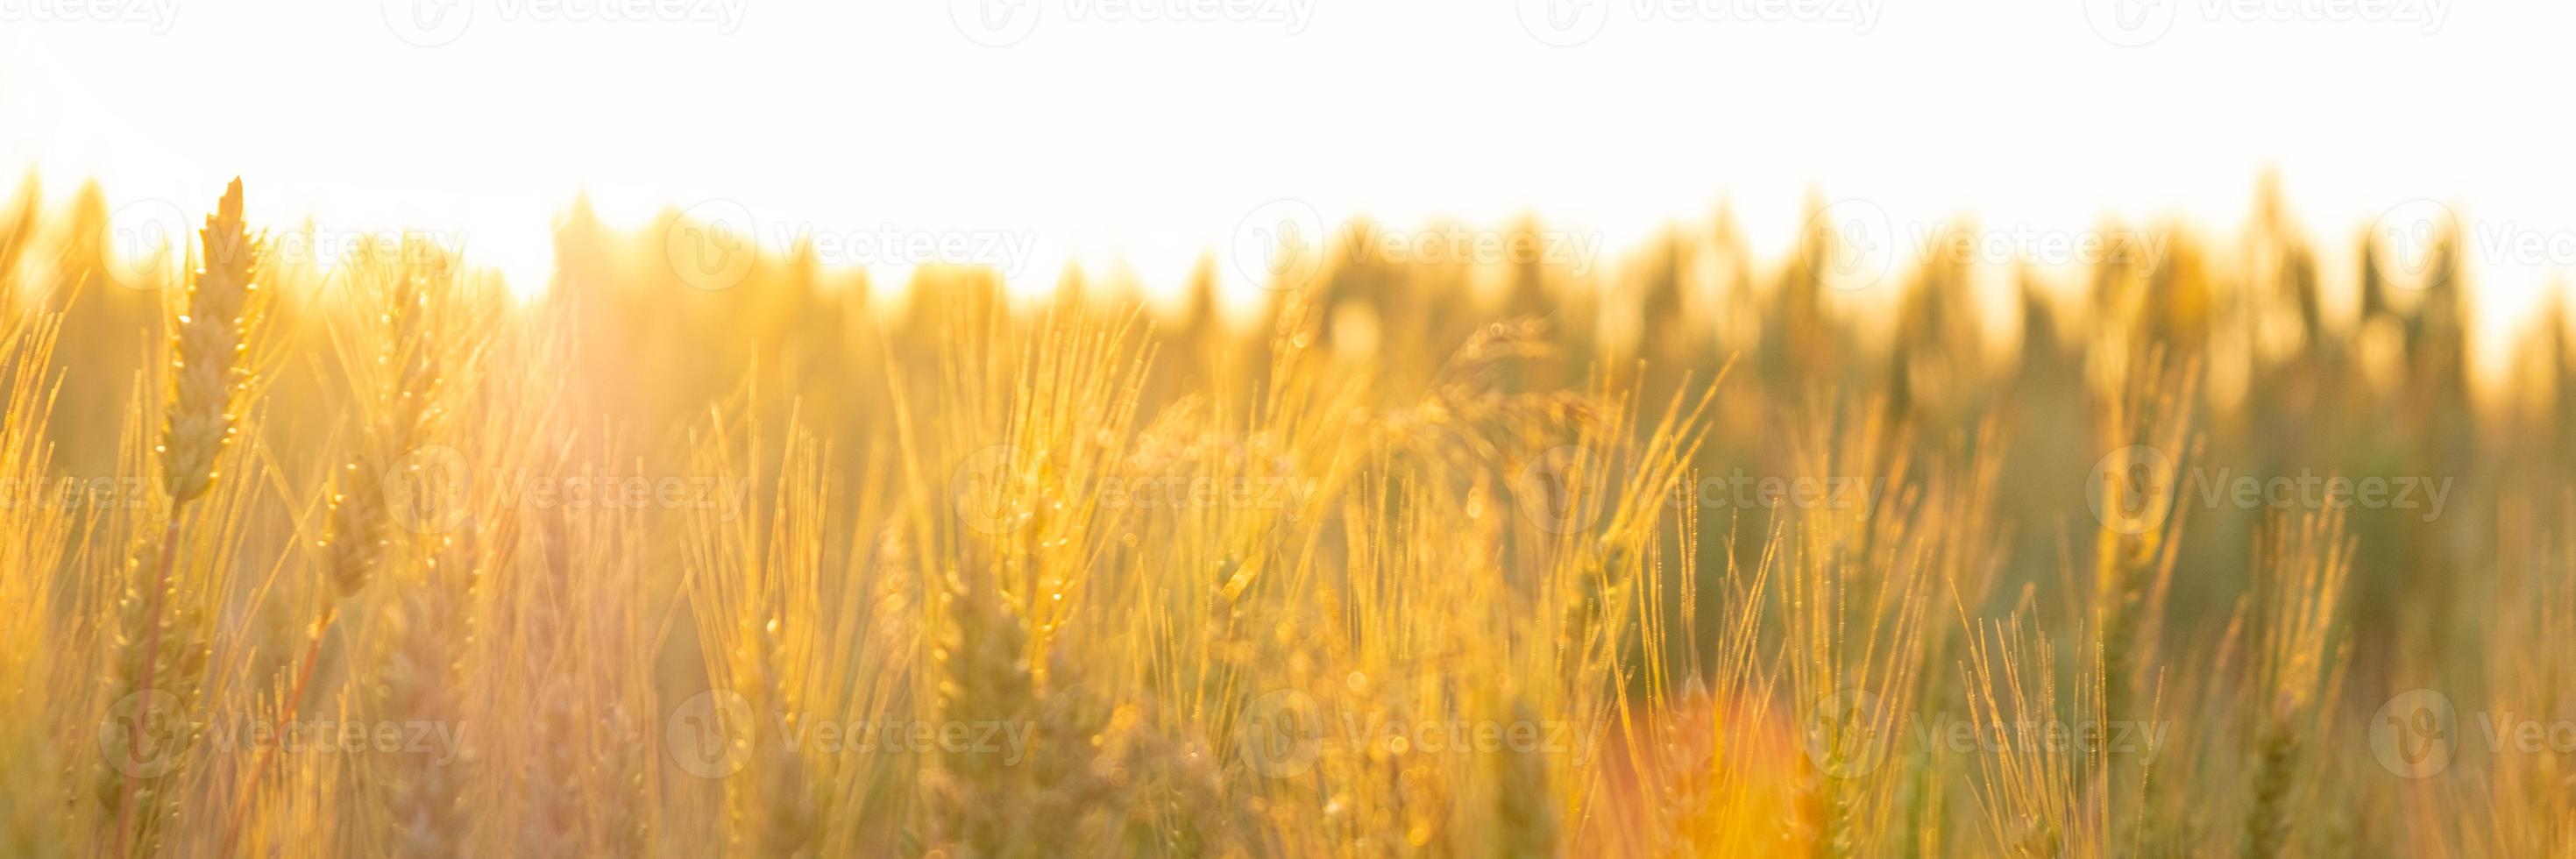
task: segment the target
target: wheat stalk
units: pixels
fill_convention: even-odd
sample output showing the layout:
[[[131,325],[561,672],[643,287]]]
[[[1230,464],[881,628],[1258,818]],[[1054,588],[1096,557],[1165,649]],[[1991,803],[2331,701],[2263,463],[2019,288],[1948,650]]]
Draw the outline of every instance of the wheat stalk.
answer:
[[[279,722],[290,723],[306,707],[325,644],[347,602],[360,594],[390,548],[387,476],[397,468],[419,468],[406,458],[441,425],[445,412],[440,400],[448,307],[458,299],[450,262],[433,247],[415,240],[405,242],[399,262],[351,259],[349,282],[354,299],[367,310],[344,354],[373,352],[367,358],[343,362],[363,411],[360,442],[332,488],[323,536],[315,543],[331,593],[311,627],[285,696]],[[274,747],[263,748],[240,792],[221,849],[231,851],[258,787],[275,759]],[[405,479],[424,480],[432,476],[414,473]]]
[[[2324,512],[2276,521],[2268,533],[2270,553],[2257,557],[2266,577],[2256,592],[2269,621],[2263,630],[2258,692],[2272,699],[2260,718],[2252,751],[2256,764],[2250,776],[2240,855],[2260,859],[2280,855],[2291,833],[2288,805],[2303,752],[2302,735],[2313,728],[2303,723],[2321,693],[2320,682],[2327,674],[2338,607],[2356,547],[2344,534],[2342,512],[2331,508]]]
[[[258,248],[243,218],[242,182],[233,179],[201,233],[203,263],[188,292],[184,310],[177,318],[172,347],[172,383],[159,452],[168,504],[158,552],[140,593],[129,592],[123,602],[119,687],[131,690],[132,700],[149,705],[156,690],[179,701],[183,713],[203,670],[204,648],[191,641],[180,659],[167,667],[160,663],[162,644],[173,623],[167,616],[173,586],[171,573],[186,505],[204,495],[217,475],[217,459],[236,433],[235,400],[251,379],[245,351],[260,310],[255,279]],[[140,838],[129,838],[128,823],[145,788],[141,775],[129,770],[114,802],[116,850],[121,857],[135,840],[152,850],[155,812],[146,808]],[[144,743],[146,725],[137,717],[121,750],[127,754]],[[182,620],[195,629],[195,606],[182,610]],[[159,795],[142,796],[158,809]]]
[[[51,445],[42,439],[40,429],[49,423],[53,398],[46,381],[60,321],[59,316],[0,316],[0,388],[0,414],[0,484],[23,486],[42,480],[51,470]],[[27,643],[55,640],[55,617],[44,609],[55,601],[56,572],[71,533],[71,519],[62,508],[20,503],[0,504],[0,607],[34,607],[19,633]],[[43,719],[19,718],[0,725],[0,782],[20,796],[53,798],[61,796],[61,763],[43,735]],[[45,859],[70,856],[68,832],[50,803],[35,801],[0,802],[0,854]],[[56,704],[54,674],[36,648],[0,644],[0,696],[12,700],[23,714],[40,714]],[[0,292],[15,288],[0,261]]]
[[[457,629],[462,623],[462,597],[447,582],[421,581],[400,597],[387,616],[393,645],[381,681],[383,713],[403,724],[426,722],[455,725],[462,710],[456,695],[461,672]],[[466,793],[469,785],[463,761],[437,761],[415,749],[397,753],[387,771],[385,808],[390,822],[391,856],[425,859],[462,855],[467,838]]]
[[[1540,753],[1529,749],[1506,749],[1495,757],[1497,802],[1494,814],[1501,831],[1496,835],[1496,859],[1549,859],[1561,855],[1563,840],[1556,803],[1549,784],[1547,759]],[[1511,712],[1514,725],[1540,725],[1536,712],[1525,699],[1515,699]]]

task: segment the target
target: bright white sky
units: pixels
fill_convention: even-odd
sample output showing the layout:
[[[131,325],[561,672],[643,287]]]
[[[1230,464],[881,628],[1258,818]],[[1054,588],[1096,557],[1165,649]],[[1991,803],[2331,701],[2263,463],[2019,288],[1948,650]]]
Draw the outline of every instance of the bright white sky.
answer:
[[[1296,196],[1330,217],[1363,212],[1400,224],[1442,215],[1493,222],[1525,209],[1605,232],[1614,248],[1673,218],[1703,219],[1724,196],[1761,247],[1785,248],[1809,191],[1871,200],[1904,224],[1973,211],[1987,227],[2090,228],[2102,214],[2185,215],[2219,230],[2241,225],[2262,168],[2279,164],[2299,218],[2340,243],[2394,204],[2427,197],[2459,206],[2472,230],[2539,240],[2538,255],[2478,254],[2491,315],[2509,315],[2555,272],[2576,266],[2575,7],[2565,3],[2419,0],[1980,0],[1685,0],[1678,6],[1613,0],[1126,0],[931,0],[793,3],[768,0],[275,0],[0,0],[0,166],[35,165],[55,190],[95,174],[114,200],[210,201],[227,176],[247,177],[255,219],[465,232],[469,254],[523,284],[543,281],[552,220],[585,191],[614,224],[717,198],[751,212],[769,240],[803,225],[830,232],[1036,237],[1021,278],[1044,282],[1064,260],[1123,261],[1161,291],[1267,200]]]

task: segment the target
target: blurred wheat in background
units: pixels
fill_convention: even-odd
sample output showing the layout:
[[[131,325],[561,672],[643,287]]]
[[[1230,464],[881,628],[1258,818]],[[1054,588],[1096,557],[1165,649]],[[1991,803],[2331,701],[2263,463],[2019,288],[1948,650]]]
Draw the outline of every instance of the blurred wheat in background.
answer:
[[[619,233],[577,207],[556,232],[554,282],[517,295],[438,243],[396,236],[316,260],[290,226],[244,223],[241,183],[151,261],[119,251],[98,188],[50,199],[30,181],[0,221],[0,856],[2513,856],[2576,855],[2576,496],[2576,361],[2558,312],[2512,337],[2504,371],[2472,372],[2467,274],[2441,235],[2415,272],[2384,271],[2383,236],[2311,235],[2266,204],[2242,232],[2106,224],[2104,235],[2148,236],[2053,289],[2033,275],[1981,287],[1961,259],[1934,254],[1860,294],[1837,288],[1837,232],[1811,230],[1788,260],[1757,260],[1725,215],[1583,270],[1539,250],[1539,223],[1487,229],[1498,259],[1394,258],[1357,223],[1280,268],[1254,313],[1227,312],[1210,258],[1177,308],[1071,273],[1040,299],[979,268],[928,267],[900,285],[818,265],[804,248],[734,260],[712,290],[685,221]],[[2318,275],[2329,253],[2359,254],[2357,284]]]

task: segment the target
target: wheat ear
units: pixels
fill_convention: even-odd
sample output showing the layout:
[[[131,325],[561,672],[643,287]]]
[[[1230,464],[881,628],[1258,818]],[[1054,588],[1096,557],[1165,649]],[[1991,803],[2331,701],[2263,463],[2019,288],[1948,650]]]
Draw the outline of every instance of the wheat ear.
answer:
[[[127,591],[119,614],[124,628],[119,647],[120,690],[130,689],[135,701],[150,702],[155,689],[179,699],[182,709],[204,667],[203,647],[189,647],[190,657],[162,666],[159,651],[169,623],[171,576],[185,506],[207,493],[217,475],[216,461],[236,431],[235,400],[251,379],[244,353],[257,317],[255,274],[258,249],[243,220],[243,183],[234,178],[201,233],[203,264],[189,291],[173,335],[172,386],[159,453],[168,503],[159,550],[145,588]],[[142,777],[129,767],[114,803],[118,855],[126,855],[134,834],[128,825],[144,787]],[[136,718],[125,740],[128,750],[144,746],[147,720]],[[157,815],[147,814],[141,825],[148,829]]]
[[[437,335],[440,310],[455,288],[446,259],[421,246],[406,246],[403,265],[395,272],[370,336],[380,345],[367,366],[348,367],[359,382],[361,402],[369,405],[359,445],[333,488],[324,536],[317,542],[326,579],[334,591],[312,627],[284,702],[281,722],[292,722],[307,696],[321,656],[321,648],[339,616],[341,604],[364,588],[388,549],[386,478],[436,427],[443,414],[438,397],[442,375]],[[221,850],[230,851],[258,786],[275,757],[275,747],[263,749],[241,792]]]
[[[1027,718],[1036,707],[1033,679],[1025,649],[1028,639],[1025,623],[992,586],[990,575],[969,565],[949,572],[941,598],[941,626],[932,655],[936,717],[946,724],[973,724],[983,720]],[[1015,829],[1010,810],[998,803],[1008,776],[1003,763],[988,754],[939,754],[924,777],[932,845],[953,855],[987,857],[1009,855]]]
[[[320,546],[330,582],[343,600],[363,588],[387,547],[385,482],[393,470],[434,427],[441,415],[437,397],[443,373],[435,339],[438,303],[452,287],[443,261],[417,267],[406,265],[396,274],[380,317],[383,337],[381,351],[374,356],[376,389],[362,392],[378,405],[369,417],[358,453],[342,469],[343,482],[331,499],[331,513]]]
[[[2256,592],[2269,621],[2263,634],[2262,690],[2274,698],[2256,733],[2255,768],[2248,782],[2249,798],[2239,855],[2259,859],[2282,855],[2290,836],[2289,800],[2303,759],[2302,734],[2310,729],[2337,631],[2336,615],[2345,583],[2351,573],[2356,544],[2345,535],[2343,513],[2332,510],[2274,522],[2269,532],[2271,553],[2263,562],[2267,576]]]
[[[164,470],[165,487],[174,508],[204,495],[217,475],[216,461],[235,433],[234,399],[249,381],[249,369],[243,359],[253,318],[256,245],[248,233],[242,214],[243,183],[234,179],[201,234],[205,262],[189,292],[173,338],[172,390],[159,454]]]

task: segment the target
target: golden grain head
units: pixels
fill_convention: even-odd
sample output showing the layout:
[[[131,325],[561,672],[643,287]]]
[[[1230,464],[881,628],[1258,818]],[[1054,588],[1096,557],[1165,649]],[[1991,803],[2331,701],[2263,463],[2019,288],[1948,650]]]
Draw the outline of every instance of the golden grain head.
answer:
[[[185,304],[174,322],[170,362],[171,392],[159,449],[167,493],[177,504],[203,496],[216,476],[217,461],[235,434],[239,393],[249,384],[251,370],[247,362],[248,334],[256,327],[258,248],[243,217],[242,182],[233,179],[201,233],[202,266],[187,288]]]

